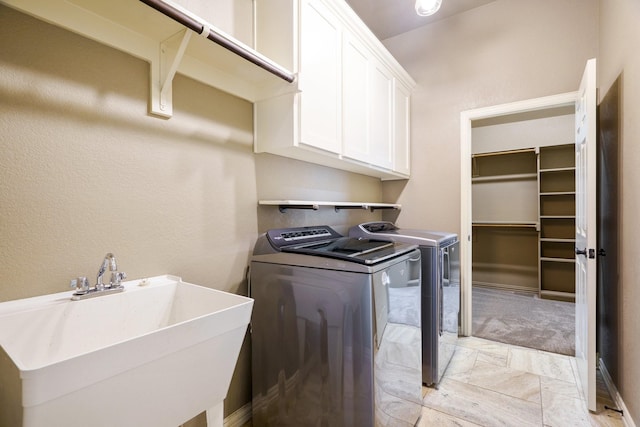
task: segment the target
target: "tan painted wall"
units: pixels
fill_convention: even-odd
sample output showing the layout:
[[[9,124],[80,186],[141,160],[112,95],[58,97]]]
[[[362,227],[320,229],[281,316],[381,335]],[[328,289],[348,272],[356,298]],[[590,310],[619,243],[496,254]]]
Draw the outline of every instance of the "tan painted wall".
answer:
[[[640,141],[639,107],[636,99],[640,94],[640,57],[637,53],[640,48],[640,6],[636,0],[594,1],[571,0],[555,1],[498,0],[480,8],[386,40],[384,44],[419,83],[412,99],[413,176],[411,181],[382,183],[384,201],[403,203],[404,208],[396,220],[403,226],[438,228],[459,231],[459,135],[459,115],[461,111],[576,90],[587,59],[598,56],[598,84],[601,98],[615,81],[621,76],[621,125],[620,252],[621,256],[620,273],[621,289],[619,296],[617,317],[619,348],[603,350],[603,356],[615,374],[613,379],[635,423],[640,419],[640,349],[636,324],[640,324],[640,311],[635,307],[640,299],[640,269],[635,250],[640,233],[637,217],[640,210],[640,194],[635,183],[640,182]]]
[[[252,104],[178,75],[173,82],[174,116],[167,121],[147,115],[149,65],[128,55],[0,6],[0,209],[0,302],[67,290],[70,279],[83,274],[93,279],[106,252],[114,252],[120,268],[133,279],[171,273],[193,283],[246,295],[245,271],[258,233],[272,227],[327,223],[344,232],[348,224],[381,218],[379,211],[332,211],[278,213],[277,208],[258,208],[257,202],[260,198],[382,201],[380,180],[268,155],[253,154],[253,117]],[[250,367],[249,346],[245,344],[225,406],[227,414],[250,401]],[[193,425],[204,425],[203,416]]]
[[[640,163],[640,111],[638,100],[640,96],[640,26],[640,3],[635,0],[600,0],[600,26],[598,76],[600,100],[608,93],[614,82],[619,81],[619,163],[619,229],[618,252],[620,256],[618,284],[614,284],[618,290],[618,300],[612,304],[618,309],[607,315],[616,318],[610,322],[619,326],[614,330],[601,332],[616,335],[609,340],[618,343],[618,348],[601,349],[603,358],[636,426],[640,423],[640,341],[640,311],[637,306],[640,299],[640,266],[637,247],[640,236],[640,224],[638,220],[640,209],[640,171],[638,167]]]
[[[545,0],[539,1],[517,0],[498,0],[489,4],[384,41],[386,46],[418,83],[412,98],[412,178],[408,183],[394,182],[383,184],[383,195],[386,201],[403,203],[404,207],[398,218],[400,226],[460,231],[460,112],[467,110],[577,90],[586,61],[597,54],[597,0]]]
[[[472,154],[499,151],[505,151],[523,148],[527,148],[574,143],[574,135],[575,117],[573,113],[550,117],[513,121],[502,123],[494,123],[490,120],[480,121],[472,123]]]

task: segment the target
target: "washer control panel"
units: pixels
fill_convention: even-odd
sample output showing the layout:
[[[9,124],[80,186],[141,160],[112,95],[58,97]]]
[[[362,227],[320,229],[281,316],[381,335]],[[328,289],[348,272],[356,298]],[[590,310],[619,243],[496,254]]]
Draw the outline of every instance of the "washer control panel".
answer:
[[[328,226],[312,226],[308,227],[302,227],[282,229],[272,229],[267,232],[267,236],[270,242],[276,247],[280,248],[284,246],[295,244],[327,240],[344,237]]]

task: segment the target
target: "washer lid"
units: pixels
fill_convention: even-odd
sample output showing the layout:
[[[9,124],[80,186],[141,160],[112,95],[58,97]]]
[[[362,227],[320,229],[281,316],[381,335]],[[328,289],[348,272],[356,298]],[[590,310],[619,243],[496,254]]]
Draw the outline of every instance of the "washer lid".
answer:
[[[366,239],[366,238],[343,237],[334,240],[281,247],[282,252],[297,253],[340,259],[351,261],[363,264],[375,264],[382,261],[402,255],[415,249],[415,245],[386,241]]]
[[[295,253],[339,259],[370,265],[374,264],[402,255],[415,249],[415,245],[393,242],[388,240],[350,237],[344,237],[327,226],[306,227],[269,230],[266,234],[269,241],[274,248],[282,252]]]

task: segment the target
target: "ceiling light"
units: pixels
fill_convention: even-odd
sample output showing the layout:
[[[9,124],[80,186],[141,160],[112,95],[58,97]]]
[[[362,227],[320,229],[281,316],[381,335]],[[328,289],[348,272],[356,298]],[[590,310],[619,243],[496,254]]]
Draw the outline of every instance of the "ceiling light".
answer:
[[[439,9],[443,0],[416,0],[415,7],[417,14],[421,16],[429,16],[435,14]]]

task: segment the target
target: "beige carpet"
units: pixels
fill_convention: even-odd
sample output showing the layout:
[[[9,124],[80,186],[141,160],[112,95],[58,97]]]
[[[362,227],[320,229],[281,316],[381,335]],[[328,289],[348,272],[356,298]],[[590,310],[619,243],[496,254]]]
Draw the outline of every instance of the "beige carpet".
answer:
[[[508,344],[523,346],[571,356],[575,355],[575,303],[541,299],[535,296],[514,292],[475,287],[472,292],[473,300],[473,335],[479,337]]]

